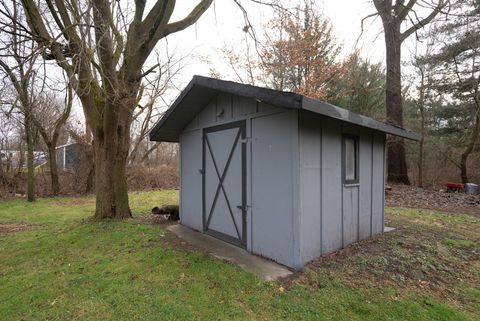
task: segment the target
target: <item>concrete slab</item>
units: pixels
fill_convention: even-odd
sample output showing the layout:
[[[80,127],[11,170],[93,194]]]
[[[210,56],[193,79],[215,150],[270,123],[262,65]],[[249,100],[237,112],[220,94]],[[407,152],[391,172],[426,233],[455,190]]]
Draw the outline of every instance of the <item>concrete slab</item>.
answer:
[[[168,226],[167,229],[190,244],[197,246],[206,250],[215,257],[236,264],[245,270],[256,274],[260,277],[267,281],[270,281],[291,275],[293,272],[283,266],[252,254],[245,250],[205,234],[193,230],[180,224]]]

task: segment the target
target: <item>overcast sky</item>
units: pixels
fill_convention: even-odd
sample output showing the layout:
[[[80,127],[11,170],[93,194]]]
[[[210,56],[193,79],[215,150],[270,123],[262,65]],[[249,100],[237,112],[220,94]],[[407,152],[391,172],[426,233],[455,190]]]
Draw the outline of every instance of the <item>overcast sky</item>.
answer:
[[[194,53],[194,58],[188,68],[182,74],[182,82],[187,82],[194,74],[209,75],[209,67],[222,71],[222,75],[226,74],[225,67],[225,62],[220,51],[224,46],[231,47],[238,46],[240,51],[245,43],[241,41],[245,36],[241,29],[245,26],[241,10],[235,4],[233,0],[216,0],[209,9],[196,24],[188,29],[168,37],[169,49],[180,55]],[[369,0],[324,0],[317,2],[318,7],[326,17],[330,19],[333,26],[333,31],[338,40],[344,46],[343,55],[352,52],[361,32],[361,19],[375,10]],[[366,29],[357,46],[361,51],[362,56],[374,62],[384,62],[384,43],[381,25],[379,20],[374,21],[370,20],[365,24]],[[257,33],[261,34],[265,24],[272,19],[272,11],[270,7],[254,4],[248,0],[242,0]],[[194,5],[197,1],[179,1],[175,10],[173,20],[182,18]],[[211,66],[206,65],[199,57],[208,57],[212,64]]]

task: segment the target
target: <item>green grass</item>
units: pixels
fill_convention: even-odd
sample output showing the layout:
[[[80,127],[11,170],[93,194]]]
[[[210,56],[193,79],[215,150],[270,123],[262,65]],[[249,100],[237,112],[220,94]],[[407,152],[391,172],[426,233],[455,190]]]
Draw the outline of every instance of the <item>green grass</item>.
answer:
[[[235,266],[213,258],[202,252],[179,247],[178,243],[162,226],[140,224],[136,220],[99,222],[88,220],[94,209],[93,197],[40,199],[33,205],[20,200],[0,202],[0,224],[30,224],[29,229],[21,232],[0,235],[0,320],[267,320],[480,320],[479,296],[480,263],[467,255],[478,248],[478,220],[471,216],[451,216],[431,211],[424,215],[416,210],[388,209],[389,223],[403,228],[352,249],[353,252],[320,262],[290,281],[266,282]],[[406,270],[418,268],[413,264],[424,263],[427,274],[430,264],[436,268],[455,269],[451,265],[466,261],[464,272],[469,278],[453,283],[447,283],[457,289],[453,296],[445,297],[433,291],[425,291],[412,285],[408,273],[390,269],[395,264]],[[130,200],[134,216],[148,213],[151,206],[177,202],[177,191],[152,192],[131,193]],[[415,239],[409,236],[421,234],[422,246],[416,249]],[[442,251],[449,259],[436,262],[435,256]],[[449,228],[444,232],[439,224],[448,224]]]

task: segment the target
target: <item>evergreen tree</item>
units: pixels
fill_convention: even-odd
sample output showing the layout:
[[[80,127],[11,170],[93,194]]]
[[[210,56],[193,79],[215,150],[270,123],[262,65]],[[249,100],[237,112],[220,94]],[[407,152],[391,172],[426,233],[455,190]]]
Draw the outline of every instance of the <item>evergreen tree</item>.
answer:
[[[453,12],[451,21],[439,27],[436,33],[436,41],[439,45],[438,51],[434,54],[424,57],[425,61],[435,66],[435,81],[434,90],[444,98],[444,103],[436,114],[437,128],[437,134],[447,135],[456,141],[457,145],[462,146],[463,150],[459,164],[461,180],[465,183],[469,181],[467,170],[468,159],[478,142],[480,134],[480,8],[477,2],[463,0],[457,2]]]

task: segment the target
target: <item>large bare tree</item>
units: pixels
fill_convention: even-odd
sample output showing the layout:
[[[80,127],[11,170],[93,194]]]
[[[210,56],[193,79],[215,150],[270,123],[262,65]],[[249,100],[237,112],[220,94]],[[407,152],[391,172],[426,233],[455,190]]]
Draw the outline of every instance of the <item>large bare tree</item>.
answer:
[[[449,2],[448,0],[439,0],[435,1],[425,0],[372,0],[377,12],[369,16],[380,16],[383,26],[386,49],[386,121],[396,126],[403,127],[402,87],[401,78],[401,47],[403,42],[410,36],[433,20]],[[389,138],[387,155],[388,167],[388,181],[401,183],[410,184],[407,171],[405,148],[403,139],[393,136]],[[419,18],[421,14],[417,13],[417,9],[423,10],[430,10],[428,14],[423,18]],[[402,26],[408,27],[402,31]]]
[[[198,4],[183,18],[177,21],[170,21],[176,4],[175,0],[156,0],[147,13],[145,0],[128,1],[90,0],[63,0],[38,2],[34,0],[20,0],[27,18],[29,32],[42,50],[44,58],[54,60],[67,74],[70,82],[81,102],[87,122],[92,128],[94,145],[96,198],[95,218],[126,218],[131,216],[128,199],[125,170],[130,142],[130,128],[134,110],[140,98],[139,94],[142,78],[154,69],[143,70],[147,59],[159,40],[171,34],[182,30],[195,23],[209,7],[213,0],[199,0]]]

